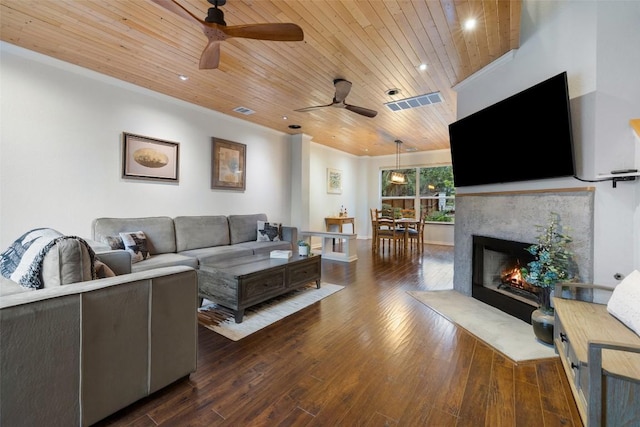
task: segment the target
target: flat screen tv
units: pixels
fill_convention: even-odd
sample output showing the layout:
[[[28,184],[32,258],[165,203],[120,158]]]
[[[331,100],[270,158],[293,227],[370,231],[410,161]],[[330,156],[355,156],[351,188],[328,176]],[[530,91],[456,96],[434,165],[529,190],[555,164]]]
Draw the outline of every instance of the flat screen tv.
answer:
[[[534,180],[573,176],[575,172],[570,105],[568,93],[567,74],[563,72],[449,125],[450,145],[455,187]]]

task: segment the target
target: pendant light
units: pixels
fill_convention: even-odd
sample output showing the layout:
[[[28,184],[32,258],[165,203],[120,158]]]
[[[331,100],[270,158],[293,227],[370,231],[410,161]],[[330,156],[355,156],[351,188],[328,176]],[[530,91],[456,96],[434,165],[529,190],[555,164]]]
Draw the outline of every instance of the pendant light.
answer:
[[[394,184],[407,184],[406,174],[400,172],[400,149],[402,141],[398,139],[395,140],[396,146],[396,170],[392,172],[390,178],[390,182]]]

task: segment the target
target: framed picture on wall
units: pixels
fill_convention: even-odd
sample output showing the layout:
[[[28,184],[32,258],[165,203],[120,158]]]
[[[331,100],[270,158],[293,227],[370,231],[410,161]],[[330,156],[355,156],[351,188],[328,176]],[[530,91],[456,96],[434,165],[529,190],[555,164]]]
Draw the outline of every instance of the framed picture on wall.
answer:
[[[327,193],[334,194],[342,194],[342,171],[337,169],[327,168]]]
[[[179,143],[162,140],[144,136],[136,135],[125,132],[123,134],[123,154],[122,177],[128,179],[137,179],[178,182],[179,178]]]
[[[246,145],[239,143],[213,137],[212,140],[212,172],[211,189],[237,190],[244,191],[246,188]]]

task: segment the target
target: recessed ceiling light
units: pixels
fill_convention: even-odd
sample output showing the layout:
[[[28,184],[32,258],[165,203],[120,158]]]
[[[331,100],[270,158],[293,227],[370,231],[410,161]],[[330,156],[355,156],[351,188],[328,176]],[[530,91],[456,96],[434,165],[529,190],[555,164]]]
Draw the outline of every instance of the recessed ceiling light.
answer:
[[[473,30],[476,26],[476,20],[473,18],[469,18],[471,19],[467,19],[464,23],[464,29],[467,30]]]
[[[296,124],[293,124],[288,126],[290,129],[300,129],[301,127],[301,126]]]
[[[421,71],[425,71],[427,68],[427,64],[423,63],[419,65],[418,68]]]
[[[287,120],[289,118],[285,115],[283,116],[282,117],[283,120]]]
[[[179,79],[183,81],[187,81],[189,78],[188,76],[181,74],[177,77],[179,77]]]
[[[392,96],[396,95],[402,91],[398,88],[390,88],[392,89],[388,89],[386,92],[387,95]]]

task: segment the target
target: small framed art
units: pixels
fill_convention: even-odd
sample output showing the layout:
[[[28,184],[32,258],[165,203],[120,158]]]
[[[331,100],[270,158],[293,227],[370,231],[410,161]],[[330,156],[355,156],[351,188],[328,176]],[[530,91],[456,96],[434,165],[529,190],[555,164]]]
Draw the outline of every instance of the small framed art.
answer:
[[[246,188],[246,145],[239,143],[213,137],[212,140],[212,172],[211,189],[237,190],[244,191]]]
[[[334,194],[342,194],[342,171],[337,169],[327,168],[327,193]]]
[[[137,179],[178,182],[179,178],[179,143],[161,140],[144,136],[136,135],[125,132],[123,134],[123,154],[122,177],[129,179]]]

